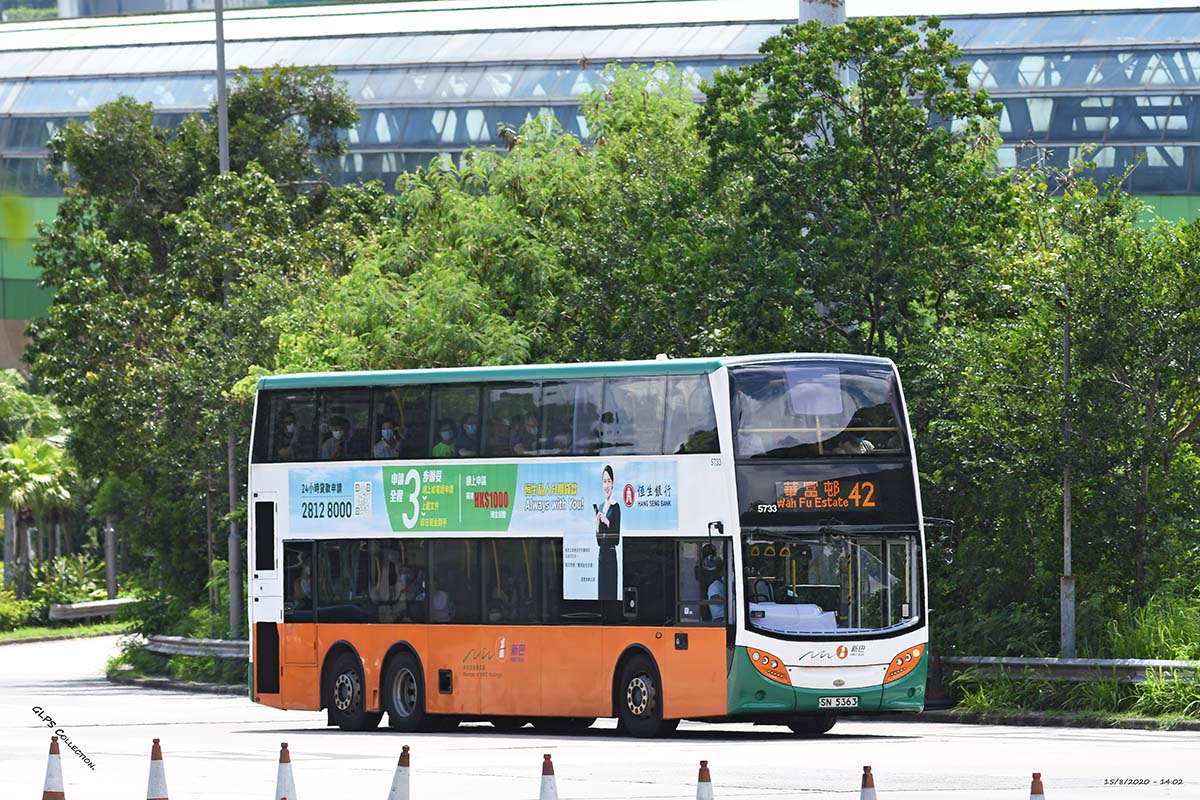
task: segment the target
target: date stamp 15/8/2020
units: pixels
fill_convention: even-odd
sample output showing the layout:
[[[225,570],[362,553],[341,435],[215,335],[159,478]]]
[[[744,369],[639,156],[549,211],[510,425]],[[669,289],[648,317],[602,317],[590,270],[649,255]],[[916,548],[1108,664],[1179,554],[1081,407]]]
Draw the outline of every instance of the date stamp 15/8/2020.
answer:
[[[1103,786],[1126,786],[1131,787],[1168,786],[1181,786],[1184,782],[1182,778],[1144,778],[1118,777],[1110,778],[1106,777],[1103,780]]]

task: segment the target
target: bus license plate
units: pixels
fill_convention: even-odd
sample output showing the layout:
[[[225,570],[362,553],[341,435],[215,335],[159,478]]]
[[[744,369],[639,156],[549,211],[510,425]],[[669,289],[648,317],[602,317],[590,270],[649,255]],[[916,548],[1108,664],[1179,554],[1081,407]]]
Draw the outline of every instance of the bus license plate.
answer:
[[[856,696],[847,696],[843,697],[819,697],[818,704],[818,708],[851,708],[859,706],[859,698]]]

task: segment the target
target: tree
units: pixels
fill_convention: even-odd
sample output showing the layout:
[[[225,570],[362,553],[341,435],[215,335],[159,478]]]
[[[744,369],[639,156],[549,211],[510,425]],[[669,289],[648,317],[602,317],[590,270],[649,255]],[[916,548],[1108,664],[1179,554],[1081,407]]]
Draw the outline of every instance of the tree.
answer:
[[[710,143],[712,184],[743,176],[750,186],[740,209],[765,251],[766,265],[757,279],[777,289],[771,299],[783,308],[775,317],[774,339],[883,355],[901,355],[909,341],[927,339],[952,320],[985,305],[994,282],[994,255],[1012,219],[1012,192],[1008,179],[995,171],[997,105],[967,87],[967,65],[955,61],[959,53],[935,17],[918,25],[914,18],[858,18],[836,26],[791,26],[762,44],[763,60],[741,69],[716,73],[700,118],[700,130]]]
[[[25,435],[0,447],[0,505],[15,510],[16,542],[15,554],[18,564],[17,597],[25,597],[29,591],[29,569],[33,554],[28,532],[30,527],[36,523],[43,536],[50,514],[70,501],[73,469],[60,442]]]
[[[241,72],[229,97],[238,174],[218,177],[214,124],[193,116],[172,132],[153,125],[152,108],[124,98],[96,110],[91,128],[69,124],[52,141],[51,159],[65,185],[66,199],[36,245],[35,260],[55,294],[46,318],[33,322],[27,359],[44,386],[70,408],[71,448],[88,474],[115,479],[109,496],[129,499],[124,521],[136,546],[164,561],[156,573],[168,588],[192,592],[203,582],[205,513],[223,504],[239,515],[244,502],[223,486],[243,484],[237,468],[246,459],[225,457],[226,430],[249,432],[249,406],[230,391],[252,363],[269,361],[277,340],[261,323],[298,293],[317,292],[349,267],[355,245],[385,213],[387,201],[377,187],[333,189],[321,181],[317,159],[333,157],[343,148],[335,133],[355,120],[353,101],[333,84],[328,70],[274,68],[257,75]]]

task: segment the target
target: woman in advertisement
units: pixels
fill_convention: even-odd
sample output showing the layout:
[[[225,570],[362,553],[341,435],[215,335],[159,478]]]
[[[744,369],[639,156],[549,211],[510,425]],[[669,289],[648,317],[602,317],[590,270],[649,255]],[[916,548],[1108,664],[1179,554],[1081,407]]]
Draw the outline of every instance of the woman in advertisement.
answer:
[[[620,504],[612,496],[614,484],[614,473],[611,465],[606,465],[602,472],[604,502],[602,506],[593,505],[596,515],[596,535],[599,552],[597,600],[619,600],[618,589],[617,549],[620,543]]]

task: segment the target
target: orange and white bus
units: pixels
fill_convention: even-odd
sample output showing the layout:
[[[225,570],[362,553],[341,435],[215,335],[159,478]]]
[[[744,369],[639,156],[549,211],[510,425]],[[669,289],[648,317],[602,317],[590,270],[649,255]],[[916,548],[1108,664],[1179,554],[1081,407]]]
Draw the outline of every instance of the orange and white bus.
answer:
[[[250,471],[251,694],[253,701],[285,709],[328,710],[329,723],[351,731],[376,727],[385,714],[395,730],[444,729],[465,720],[487,720],[499,728],[579,729],[610,716],[632,736],[662,736],[685,719],[783,724],[802,734],[823,734],[840,714],[921,710],[924,701],[927,624],[924,548],[916,466],[899,379],[890,360],[854,356],[786,354],[748,357],[274,376],[259,380]]]

